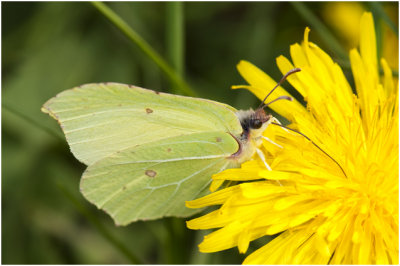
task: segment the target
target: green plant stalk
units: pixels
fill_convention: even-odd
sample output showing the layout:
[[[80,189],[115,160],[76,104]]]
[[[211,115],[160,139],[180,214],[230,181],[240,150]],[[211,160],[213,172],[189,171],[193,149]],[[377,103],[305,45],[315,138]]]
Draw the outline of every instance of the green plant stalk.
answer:
[[[87,219],[99,232],[106,239],[118,250],[128,259],[130,263],[135,264],[142,264],[143,262],[136,257],[125,245],[111,234],[93,214],[83,206],[79,200],[63,185],[61,183],[57,183],[59,188],[65,195],[74,205]]]
[[[183,13],[183,2],[166,2],[166,34],[165,38],[166,42],[166,52],[167,58],[169,62],[180,77],[184,77],[184,36]],[[179,88],[176,88],[176,84],[171,84],[173,92],[177,92]]]
[[[372,12],[378,17],[382,19],[396,35],[398,37],[399,32],[397,27],[396,26],[384,10],[381,3],[377,2],[368,2],[368,4],[370,7]]]
[[[383,48],[383,41],[384,43],[383,37],[382,24],[382,20],[378,19],[374,19],[374,24],[376,39],[376,44],[377,58],[379,63],[379,58],[383,57],[382,56]],[[374,17],[376,17],[375,15]],[[380,63],[379,64],[380,66]]]
[[[172,217],[164,220],[164,224],[167,232],[167,235],[165,249],[167,251],[168,255],[167,259],[167,263],[174,264],[183,264],[188,263],[187,246],[185,235],[185,230],[186,224],[183,218]]]
[[[194,92],[184,80],[176,73],[156,51],[140,36],[120,17],[103,3],[101,2],[92,2],[90,3],[126,36],[135,44],[139,47],[139,49],[151,59],[163,72],[172,83],[174,83],[181,93],[192,96],[196,96]]]
[[[184,54],[185,50],[184,45],[184,23],[183,2],[166,2],[166,30],[167,34],[166,37],[167,55],[169,60],[171,64],[175,70],[180,76],[184,76],[184,67],[183,69],[184,61]]]
[[[61,133],[49,128],[36,121],[28,115],[25,114],[19,111],[10,105],[7,105],[9,104],[3,102],[2,104],[2,108],[22,119],[28,123],[47,133],[55,138],[60,141],[64,142],[64,139]]]
[[[348,54],[333,35],[328,29],[311,11],[304,3],[300,2],[291,2],[292,5],[299,14],[319,33],[321,37],[325,42],[338,57],[344,61],[348,61]]]

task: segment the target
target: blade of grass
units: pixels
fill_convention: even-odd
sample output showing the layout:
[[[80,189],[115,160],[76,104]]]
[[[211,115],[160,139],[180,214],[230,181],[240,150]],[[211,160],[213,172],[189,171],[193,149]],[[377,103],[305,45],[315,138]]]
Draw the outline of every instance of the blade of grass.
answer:
[[[303,18],[305,20],[314,28],[325,42],[338,57],[344,61],[348,61],[348,54],[345,50],[340,44],[334,36],[322,22],[312,12],[307,6],[307,5],[301,2],[290,2],[295,9]]]
[[[23,113],[12,107],[6,103],[3,102],[2,104],[2,108],[3,108],[14,115],[21,118],[29,124],[30,124],[45,132],[54,137],[58,140],[64,142],[64,139],[61,133],[59,132],[57,132],[47,127],[36,121],[27,115]]]
[[[395,24],[390,18],[383,8],[381,3],[377,2],[368,2],[368,4],[370,7],[374,15],[383,20],[396,35],[398,38],[399,34],[398,29]]]
[[[183,2],[166,2],[166,28],[167,36],[166,34],[167,55],[173,67],[179,75],[183,76],[184,72],[183,66],[184,60],[184,24]]]
[[[383,46],[384,40],[382,23],[386,23],[398,37],[398,32],[396,32],[394,24],[392,22],[385,12],[381,4],[382,3],[368,3],[365,5],[369,6],[372,12],[374,19],[375,31],[377,43],[377,53],[379,59],[380,57],[381,59]]]
[[[377,19],[378,16],[376,14],[372,13],[374,18],[374,26],[376,38],[376,45],[377,55],[377,59],[381,58],[382,55],[383,45],[384,40],[383,37],[382,25],[383,23],[381,19]]]
[[[79,212],[81,212],[86,218],[98,231],[102,236],[106,239],[118,250],[128,259],[130,263],[135,264],[142,264],[144,263],[133,254],[123,243],[113,236],[111,232],[109,232],[97,218],[86,208],[82,205],[80,201],[76,198],[72,192],[68,190],[65,186],[58,182],[57,184],[59,188],[71,202],[72,202]]]
[[[180,77],[184,77],[184,67],[183,69],[184,61],[184,41],[183,6],[183,2],[167,2],[166,5],[166,50],[167,58],[170,63],[176,72]],[[176,92],[178,89],[175,84],[170,84],[172,85],[172,89]]]
[[[135,44],[138,46],[141,51],[145,54],[153,61],[157,64],[170,81],[176,85],[182,93],[187,95],[194,96],[195,94],[193,90],[189,86],[167,63],[143,38],[139,35],[120,17],[113,11],[102,2],[91,2],[92,5],[103,15],[115,26],[127,37]]]

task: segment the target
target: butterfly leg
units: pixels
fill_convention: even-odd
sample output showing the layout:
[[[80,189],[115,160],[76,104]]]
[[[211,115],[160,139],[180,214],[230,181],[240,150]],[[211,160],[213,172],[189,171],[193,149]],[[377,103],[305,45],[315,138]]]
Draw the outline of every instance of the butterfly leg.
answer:
[[[269,171],[272,171],[271,167],[270,167],[266,161],[264,153],[259,149],[257,147],[256,152],[258,156],[259,156],[261,160]],[[282,186],[282,184],[277,180],[276,180],[279,185]]]
[[[262,136],[262,138],[266,140],[272,144],[273,144],[280,148],[284,148],[282,146],[276,143],[269,138],[265,136]]]
[[[273,171],[272,170],[271,168],[266,161],[264,153],[259,149],[257,148],[256,150],[257,154],[266,167],[269,171]]]

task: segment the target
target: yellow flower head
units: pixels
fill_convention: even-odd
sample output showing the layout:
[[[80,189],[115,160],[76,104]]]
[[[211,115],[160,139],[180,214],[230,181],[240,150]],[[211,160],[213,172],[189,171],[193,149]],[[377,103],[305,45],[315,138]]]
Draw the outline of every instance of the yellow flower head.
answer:
[[[270,156],[267,160],[273,170],[269,172],[258,158],[243,164],[240,169],[230,169],[213,176],[214,180],[250,181],[226,188],[199,199],[187,203],[187,207],[198,208],[213,205],[221,205],[219,209],[201,217],[188,221],[187,226],[192,229],[221,228],[205,237],[199,247],[201,252],[215,252],[237,246],[241,253],[245,253],[251,241],[267,235],[280,234],[267,244],[250,254],[245,260],[245,264],[398,264],[398,183],[399,170],[398,129],[398,85],[394,83],[391,71],[384,59],[380,61],[384,76],[379,75],[373,19],[371,13],[366,13],[361,17],[360,36],[360,53],[356,49],[349,51],[355,86],[354,93],[339,66],[323,51],[308,40],[309,29],[305,30],[304,43],[292,45],[290,49],[293,64],[282,55],[276,59],[282,74],[296,67],[302,68],[301,72],[291,76],[287,79],[307,101],[307,110],[298,102],[278,102],[271,104],[271,108],[291,121],[290,127],[303,133],[326,152],[328,156],[301,135],[283,129],[271,124],[264,134],[283,148],[265,141],[263,151]],[[247,88],[262,99],[276,83],[271,78],[250,63],[243,61],[238,64],[239,71],[250,85],[234,87]],[[282,88],[278,88],[271,98],[288,93]]]

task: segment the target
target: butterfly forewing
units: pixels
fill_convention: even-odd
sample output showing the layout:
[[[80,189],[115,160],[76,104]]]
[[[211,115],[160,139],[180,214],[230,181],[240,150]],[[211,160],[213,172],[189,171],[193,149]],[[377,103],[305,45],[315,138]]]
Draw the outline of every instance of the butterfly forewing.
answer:
[[[132,86],[115,83],[105,83],[103,84],[89,84],[62,92],[50,100],[43,106],[42,110],[58,120],[65,134],[73,154],[82,162],[89,165],[118,151],[140,144],[148,143],[175,136],[214,131],[229,132],[237,136],[242,130],[239,122],[235,115],[235,109],[227,105],[207,100],[161,93]]]

